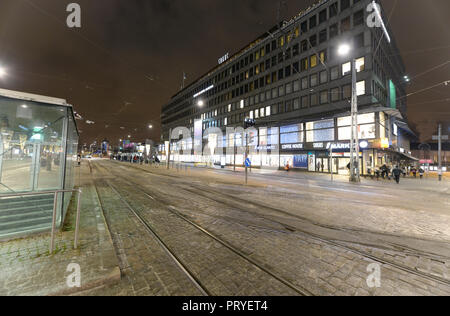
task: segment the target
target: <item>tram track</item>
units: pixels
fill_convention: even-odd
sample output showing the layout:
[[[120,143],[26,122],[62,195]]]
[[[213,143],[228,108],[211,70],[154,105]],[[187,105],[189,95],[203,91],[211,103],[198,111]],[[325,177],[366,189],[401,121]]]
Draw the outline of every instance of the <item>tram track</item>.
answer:
[[[199,232],[218,243],[265,274],[274,279],[296,293],[301,296],[312,296],[313,294],[307,290],[294,284],[293,283],[267,268],[218,236],[189,219],[174,208],[169,206],[158,198],[155,198],[144,190],[137,187],[137,188],[143,195],[154,203],[155,202],[165,207],[166,210],[194,228]],[[208,289],[194,273],[188,269],[188,265],[184,263],[164,241],[162,237],[157,233],[155,229],[137,210],[133,208],[123,195],[119,191],[118,189],[107,180],[104,181],[141,223],[159,242],[160,244],[173,260],[179,265],[182,270],[203,294],[210,296],[211,294]],[[131,184],[132,187],[136,187],[136,184],[132,181],[121,178],[119,181]],[[101,172],[99,166],[95,163],[94,168]],[[101,167],[108,171],[108,169],[103,166]]]
[[[200,187],[190,183],[189,186],[197,188],[197,191],[184,186],[176,185],[179,188],[190,194],[196,195],[241,211],[246,212],[276,223],[285,227],[287,232],[296,233],[300,233],[315,240],[353,253],[370,260],[425,279],[442,284],[446,286],[450,286],[450,280],[437,276],[432,275],[380,257],[341,243],[342,242],[324,238],[320,235],[295,227],[287,227],[285,223],[280,222],[272,217],[248,210],[248,207],[245,208],[237,204],[236,202],[247,205],[253,205],[254,207],[280,213],[284,215],[291,216],[301,220],[305,220],[315,225],[317,225],[309,220],[286,211],[277,209],[260,203],[239,198],[220,191]],[[152,199],[164,203],[164,197],[155,197],[155,193],[150,194],[136,183],[130,180],[126,180],[132,183],[144,194],[151,196]],[[346,232],[360,232],[375,233],[370,231],[353,230],[349,229],[343,229],[332,226],[317,224],[321,227]],[[426,257],[428,254],[423,254],[415,253],[413,249],[400,245],[392,244],[393,246],[410,252],[409,255]],[[141,168],[133,168],[158,176],[167,176],[151,172]],[[442,260],[442,258],[436,257],[429,258],[436,261]],[[395,235],[385,234],[385,236],[400,237]],[[368,245],[360,244],[369,247],[374,247],[373,245],[367,244]],[[179,179],[179,177],[172,176],[170,177]],[[223,199],[217,197],[219,194]],[[208,191],[208,194],[201,191]]]

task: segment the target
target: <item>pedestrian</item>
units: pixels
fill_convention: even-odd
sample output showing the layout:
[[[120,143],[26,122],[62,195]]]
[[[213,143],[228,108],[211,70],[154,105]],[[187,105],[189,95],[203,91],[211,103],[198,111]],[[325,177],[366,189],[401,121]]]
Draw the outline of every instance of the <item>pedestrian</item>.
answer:
[[[81,155],[78,155],[77,158],[77,162],[79,167],[81,164]]]
[[[423,179],[424,175],[425,172],[423,168],[421,168],[419,169],[420,179]]]
[[[412,170],[412,171],[414,178],[417,178],[417,169],[414,167]]]
[[[400,183],[400,179],[403,172],[402,171],[397,165],[392,171],[393,176],[395,179],[398,185]]]
[[[317,164],[317,172],[320,172],[321,164],[319,161]]]
[[[285,171],[289,172],[290,170],[290,165],[288,162],[285,167]]]

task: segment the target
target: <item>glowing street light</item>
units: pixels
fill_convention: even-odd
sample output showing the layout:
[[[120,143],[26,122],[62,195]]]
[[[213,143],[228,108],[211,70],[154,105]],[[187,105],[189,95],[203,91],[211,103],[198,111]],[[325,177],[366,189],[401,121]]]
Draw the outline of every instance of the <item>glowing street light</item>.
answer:
[[[199,100],[197,103],[197,104],[199,107],[203,107],[204,105],[204,101],[203,100]]]
[[[148,127],[149,129],[153,129],[153,125],[150,124]]]
[[[351,116],[352,120],[351,129],[350,156],[350,181],[359,183],[361,181],[360,176],[360,166],[359,155],[360,149],[358,129],[358,102],[356,86],[357,86],[356,65],[356,59],[352,58],[351,64],[352,76],[352,87],[351,110]],[[350,55],[351,49],[352,49],[350,45],[346,43],[339,45],[337,52],[339,55],[344,57]]]
[[[346,56],[350,53],[351,49],[350,45],[347,44],[343,44],[339,46],[338,50],[338,54],[341,56]]]
[[[4,75],[5,77],[7,73],[5,68],[4,68],[0,66],[0,78],[4,77]]]

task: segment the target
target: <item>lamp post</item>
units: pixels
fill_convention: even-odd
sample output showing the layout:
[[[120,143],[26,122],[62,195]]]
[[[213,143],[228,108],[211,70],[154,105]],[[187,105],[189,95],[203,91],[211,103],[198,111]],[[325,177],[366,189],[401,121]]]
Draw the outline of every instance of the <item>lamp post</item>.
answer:
[[[356,68],[356,59],[352,58],[351,62],[352,76],[352,86],[351,109],[351,119],[352,123],[351,128],[350,156],[350,182],[358,183],[361,181],[360,176],[360,171],[359,154],[360,150],[359,145],[358,122],[358,113],[357,94],[356,85],[357,87]],[[338,49],[338,54],[342,56],[348,56],[351,50],[350,45],[346,44],[342,44]]]

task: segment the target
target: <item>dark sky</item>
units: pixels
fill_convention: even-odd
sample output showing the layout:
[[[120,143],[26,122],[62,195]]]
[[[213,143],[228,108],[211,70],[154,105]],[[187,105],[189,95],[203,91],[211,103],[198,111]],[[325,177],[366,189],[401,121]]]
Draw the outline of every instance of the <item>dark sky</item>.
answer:
[[[227,52],[234,53],[276,24],[278,0],[141,0],[0,0],[0,64],[8,69],[8,76],[0,81],[0,87],[64,98],[86,119],[96,121],[95,126],[78,121],[83,144],[106,138],[115,144],[126,135],[131,134],[134,140],[141,141],[151,137],[158,141],[160,108],[180,88],[183,70],[188,74],[188,83],[217,64],[217,59]],[[425,141],[436,129],[437,121],[450,122],[450,86],[442,86],[420,93],[416,92],[450,79],[450,0],[383,0],[384,9],[391,17],[390,23],[412,81],[408,89],[409,119]],[[82,28],[72,31],[65,25],[67,3],[78,2],[82,9]],[[315,1],[311,0],[287,0],[281,12],[282,17],[289,18]],[[156,127],[152,132],[147,127],[150,122]]]

